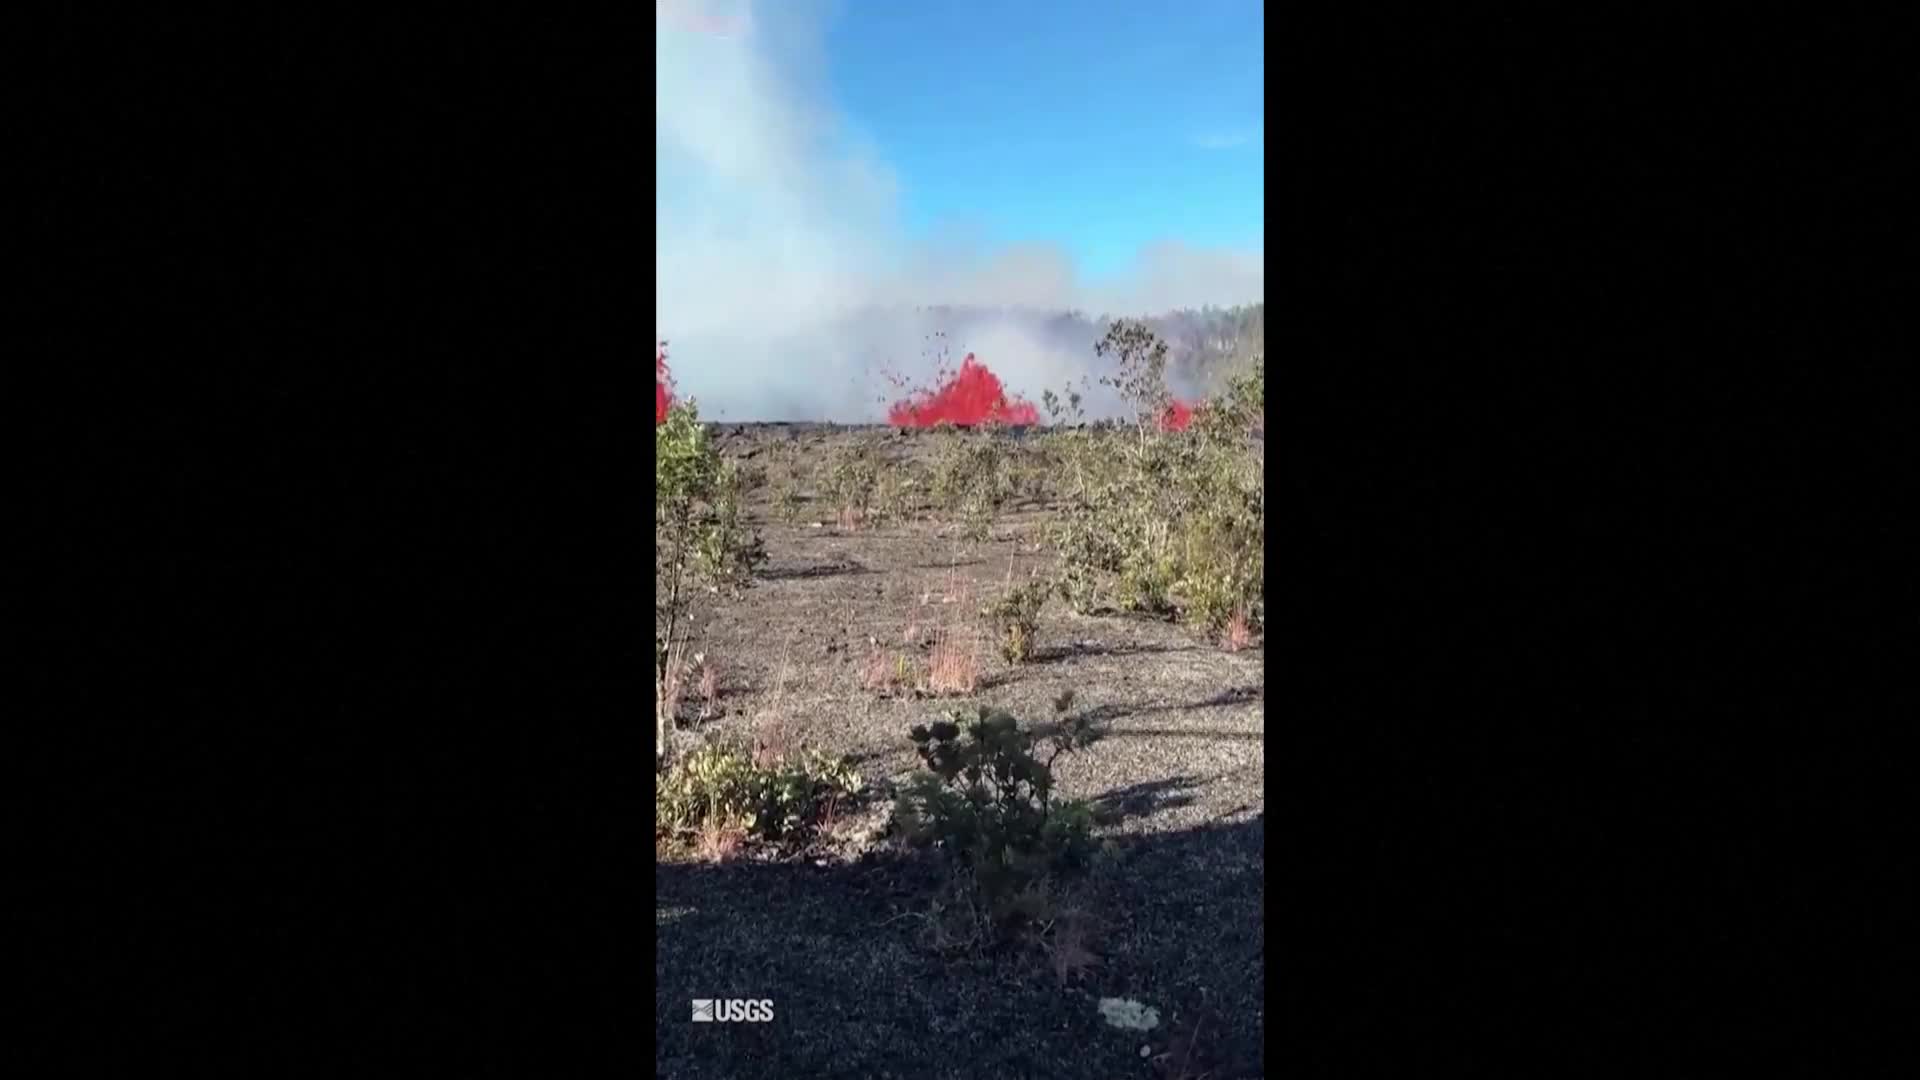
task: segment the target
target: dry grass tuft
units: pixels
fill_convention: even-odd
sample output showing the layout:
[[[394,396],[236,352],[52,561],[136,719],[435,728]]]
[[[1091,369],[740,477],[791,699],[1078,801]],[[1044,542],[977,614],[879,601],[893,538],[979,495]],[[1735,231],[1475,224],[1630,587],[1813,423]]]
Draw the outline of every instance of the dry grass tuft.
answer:
[[[703,860],[714,864],[730,860],[738,854],[746,839],[746,832],[737,826],[723,823],[713,817],[703,822],[696,835],[695,853]]]
[[[798,730],[793,721],[783,712],[771,711],[761,715],[755,724],[752,758],[755,764],[763,768],[771,768],[791,758],[799,748]]]
[[[838,815],[838,811],[842,796],[838,791],[827,797],[826,803],[821,811],[818,829],[820,835],[830,840],[838,839],[842,822]]]
[[[864,668],[863,685],[866,690],[882,694],[890,694],[910,687],[912,682],[912,670],[905,656],[879,647],[876,643],[870,652]]]
[[[678,716],[680,705],[684,697],[687,666],[684,645],[675,645],[668,653],[666,676],[661,690],[660,713],[669,719],[669,727]]]
[[[762,768],[771,767],[791,757],[798,748],[799,732],[796,724],[785,707],[787,682],[791,671],[791,639],[783,646],[781,665],[778,671],[771,701],[756,713],[753,725],[753,761]]]
[[[922,689],[935,695],[964,695],[973,693],[979,686],[981,673],[980,646],[976,629],[961,621],[959,633],[940,616],[932,632],[927,674]],[[956,553],[955,565],[949,568],[944,590],[927,587],[920,598],[920,604],[966,605],[972,596],[971,581],[958,572]],[[917,621],[907,631],[918,642],[922,629]]]
[[[980,671],[978,643],[970,638],[957,639],[943,632],[933,646],[929,658],[927,689],[937,695],[963,695],[973,693],[979,685]]]
[[[698,689],[702,700],[701,719],[706,720],[715,715],[719,690],[717,668],[714,662],[703,653],[695,657],[698,663],[699,677]]]
[[[1236,611],[1228,622],[1223,635],[1223,644],[1227,651],[1236,652],[1243,650],[1252,644],[1253,634],[1245,611]]]

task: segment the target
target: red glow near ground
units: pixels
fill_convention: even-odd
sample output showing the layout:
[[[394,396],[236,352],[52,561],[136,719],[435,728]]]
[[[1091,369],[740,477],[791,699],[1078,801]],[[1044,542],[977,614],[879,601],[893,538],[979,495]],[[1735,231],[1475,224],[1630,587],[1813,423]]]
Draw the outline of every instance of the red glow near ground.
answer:
[[[1039,422],[1038,410],[1032,404],[1021,399],[1008,397],[1000,380],[970,353],[966,355],[958,372],[936,390],[915,394],[889,407],[888,423],[901,427],[929,427],[944,421],[957,425],[996,423],[1015,425],[1033,425]]]
[[[1161,421],[1161,429],[1169,431],[1185,431],[1191,424],[1198,402],[1190,403],[1173,399]]]
[[[660,342],[657,348],[656,361],[656,427],[666,421],[673,399],[670,373],[666,363],[667,355],[665,342]]]

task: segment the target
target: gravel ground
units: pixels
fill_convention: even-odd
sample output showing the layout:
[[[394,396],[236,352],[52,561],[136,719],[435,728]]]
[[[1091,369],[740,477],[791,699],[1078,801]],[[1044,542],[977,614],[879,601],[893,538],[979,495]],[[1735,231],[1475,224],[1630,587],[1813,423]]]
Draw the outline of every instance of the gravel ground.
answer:
[[[701,647],[721,675],[712,707],[689,703],[680,742],[777,736],[856,760],[873,791],[869,801],[848,810],[830,846],[777,862],[750,852],[718,864],[657,852],[657,1072],[664,1077],[850,1076],[875,1077],[1245,1077],[1261,1075],[1264,673],[1262,645],[1231,654],[1168,622],[1110,615],[1078,616],[1055,604],[1042,617],[1038,656],[1013,668],[979,638],[983,683],[974,695],[947,700],[867,688],[871,667],[923,669],[931,641],[979,636],[978,605],[1049,560],[1036,543],[1046,509],[1027,506],[1001,518],[990,541],[970,542],[929,520],[881,530],[841,530],[812,502],[806,519],[790,527],[757,510],[771,559],[749,595],[722,608]],[[1098,834],[1114,843],[1092,871],[1065,884],[1064,903],[1089,913],[1091,964],[1062,976],[1031,950],[954,957],[931,948],[924,916],[944,874],[935,862],[885,841],[890,791],[917,766],[905,731],[957,705],[991,704],[1036,721],[1064,689],[1104,737],[1056,766],[1063,794],[1102,801],[1120,817]],[[723,430],[723,450],[760,459],[769,442],[794,438],[811,460],[850,433],[765,426]],[[691,1023],[693,998],[773,998],[772,1023]],[[1096,1006],[1101,997],[1131,998],[1157,1008],[1162,1022],[1147,1033],[1109,1027]],[[911,435],[886,440],[894,455],[924,454],[932,441]]]

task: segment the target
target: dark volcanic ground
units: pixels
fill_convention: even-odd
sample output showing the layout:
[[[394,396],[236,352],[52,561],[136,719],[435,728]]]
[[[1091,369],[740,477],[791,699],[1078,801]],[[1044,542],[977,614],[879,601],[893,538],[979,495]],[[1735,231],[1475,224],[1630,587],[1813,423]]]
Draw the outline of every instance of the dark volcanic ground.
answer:
[[[775,520],[764,488],[755,512],[771,558],[745,599],[724,605],[701,646],[720,671],[719,695],[704,721],[697,700],[685,707],[681,744],[782,731],[794,742],[854,758],[874,790],[865,805],[849,809],[830,843],[798,860],[770,861],[750,853],[716,865],[677,851],[658,851],[656,1005],[659,1076],[1058,1077],[1259,1076],[1263,1009],[1263,647],[1229,653],[1170,623],[1122,616],[1077,616],[1056,603],[1042,615],[1038,657],[1016,668],[997,657],[974,615],[980,603],[1051,558],[1036,543],[1048,507],[1018,505],[997,522],[989,541],[966,541],[953,526],[929,518],[877,530],[842,530],[817,500],[791,525]],[[885,838],[891,788],[917,766],[905,731],[957,705],[992,704],[1037,721],[1065,688],[1103,727],[1103,739],[1057,766],[1064,795],[1102,800],[1120,819],[1099,833],[1114,842],[1092,871],[1064,884],[1063,902],[1088,911],[1097,963],[1062,978],[1035,952],[951,957],[930,947],[926,915],[941,873],[928,856],[901,851]],[[876,439],[895,460],[932,454],[937,435],[824,425],[715,425],[723,451],[762,463],[777,477],[791,448],[802,463],[820,461],[845,439]],[[984,683],[973,697],[949,700],[867,689],[869,668],[923,665],[931,639],[978,637]],[[773,1023],[691,1023],[690,998],[773,998]],[[1146,1033],[1110,1028],[1096,1008],[1100,997],[1134,998],[1160,1011],[1160,1027]]]

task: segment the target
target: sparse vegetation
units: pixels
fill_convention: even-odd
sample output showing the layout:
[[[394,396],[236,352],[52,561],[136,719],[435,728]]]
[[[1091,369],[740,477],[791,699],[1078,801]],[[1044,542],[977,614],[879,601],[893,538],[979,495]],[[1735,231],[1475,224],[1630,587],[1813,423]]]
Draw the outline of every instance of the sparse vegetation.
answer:
[[[920,484],[917,472],[909,462],[894,462],[881,469],[875,483],[871,503],[871,512],[876,525],[890,525],[902,523],[911,517],[918,500]]]
[[[904,653],[885,648],[874,642],[867,660],[863,680],[864,689],[885,695],[899,693],[914,688],[914,669]]]
[[[797,523],[806,501],[801,493],[804,470],[799,458],[789,445],[776,452],[779,468],[771,482],[772,500],[775,516],[782,522],[789,525]]]
[[[981,706],[970,717],[959,711],[930,726],[914,725],[909,736],[928,771],[916,774],[896,803],[896,819],[909,842],[936,845],[951,854],[979,887],[997,916],[1019,913],[1014,898],[1052,872],[1074,865],[1087,854],[1094,813],[1087,802],[1054,799],[1053,765],[1061,754],[1084,748],[1096,737],[1085,719],[1061,718],[1045,733],[1023,728],[1011,714]],[[1044,758],[1035,757],[1034,748],[1043,738],[1049,750]]]
[[[1250,435],[1264,408],[1264,369],[1258,357],[1215,398],[1199,409],[1188,431],[1164,430],[1170,397],[1165,386],[1166,348],[1141,324],[1119,323],[1099,346],[1100,355],[1117,360],[1117,373],[1104,378],[1136,410],[1124,438],[1088,438],[1075,431],[1057,443],[1074,479],[1049,538],[1060,558],[1054,588],[1076,611],[1087,613],[1109,604],[1121,609],[1175,617],[1221,640],[1237,618],[1241,644],[1263,612],[1264,480],[1260,456],[1250,448]]]
[[[841,448],[831,458],[827,467],[824,492],[842,527],[848,529],[858,528],[869,517],[880,472],[880,465],[872,446],[864,442],[857,442]]]
[[[926,684],[927,691],[938,696],[970,695],[979,687],[980,673],[977,643],[971,639],[942,633],[930,648]]]
[[[1244,432],[1259,410],[1258,365],[1239,373],[1248,386],[1215,395],[1180,433],[1153,422],[1150,391],[1126,422],[1077,423],[1095,393],[1151,390],[1122,376],[1152,369],[1153,341],[1136,334],[1106,350],[1119,384],[1040,396],[1059,426],[1020,434],[976,428],[893,432],[809,426],[707,425],[707,448],[722,459],[764,468],[734,473],[742,523],[764,531],[774,560],[719,588],[693,563],[686,626],[655,646],[667,712],[699,732],[658,781],[656,854],[666,884],[661,909],[686,911],[667,967],[674,994],[706,993],[714,944],[726,950],[725,970],[778,987],[823,980],[882,994],[900,977],[976,1003],[989,997],[1081,1001],[1097,1029],[1110,1030],[1091,1004],[1116,993],[1162,1010],[1149,1064],[1187,1075],[1239,1076],[1181,1042],[1217,1043],[1223,1014],[1195,985],[1228,989],[1235,1016],[1257,1010],[1260,685],[1257,639],[1260,620],[1260,453]],[[824,967],[790,960],[822,932],[851,943]],[[1112,719],[1121,742],[1083,752],[1089,722]],[[727,518],[723,494],[701,518],[716,525]],[[897,739],[915,721],[926,725],[924,740]],[[1217,635],[1221,650],[1195,646],[1195,634]],[[1075,707],[1071,686],[1098,704]]]
[[[1039,617],[1050,590],[1049,582],[1034,581],[1011,587],[997,599],[983,608],[981,612],[995,631],[999,643],[1001,656],[1011,664],[1020,664],[1032,655],[1038,636]]]
[[[656,760],[670,759],[675,712],[682,696],[683,662],[688,642],[696,636],[705,599],[737,594],[750,584],[754,568],[766,558],[763,542],[746,524],[742,502],[749,488],[737,462],[723,458],[712,445],[708,431],[699,423],[695,403],[675,401],[656,430],[656,654]]]
[[[999,510],[1015,489],[1015,479],[1009,467],[1009,450],[990,428],[970,432],[945,434],[941,453],[935,463],[930,492],[936,506],[962,525],[964,535],[975,540],[985,539]]]
[[[1260,10],[1107,17],[1047,8],[956,13],[958,5],[897,4],[862,12],[699,1],[660,4],[656,305],[676,351],[657,350],[656,694],[655,1075],[692,1080],[759,1076],[1223,1080],[1265,1076],[1265,897],[1262,445],[1244,430],[1262,409],[1263,305],[1168,311],[1169,303],[1260,296],[1262,108],[1208,71],[1260,71]],[[1141,98],[1204,83],[1177,131],[1118,139],[1059,130],[1063,117],[1141,117]],[[1158,239],[1129,254],[1032,214],[1066,199]],[[983,108],[966,84],[1017,82],[1021,109]],[[1074,145],[1068,155],[1023,152],[1050,133]],[[852,39],[879,13],[886,48]],[[1160,204],[1206,205],[1207,229]],[[907,135],[940,151],[938,162],[896,142]],[[1067,34],[1073,48],[1020,48]],[[1067,295],[1099,311],[1055,310]]]
[[[864,786],[858,772],[846,763],[815,753],[768,764],[759,762],[747,750],[716,744],[698,748],[675,763],[656,789],[656,831],[667,836],[697,836],[709,848],[730,837],[775,842],[802,840],[820,823],[823,813],[841,799],[858,794]]]

